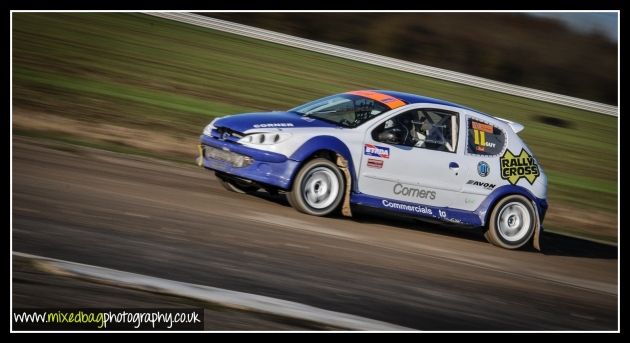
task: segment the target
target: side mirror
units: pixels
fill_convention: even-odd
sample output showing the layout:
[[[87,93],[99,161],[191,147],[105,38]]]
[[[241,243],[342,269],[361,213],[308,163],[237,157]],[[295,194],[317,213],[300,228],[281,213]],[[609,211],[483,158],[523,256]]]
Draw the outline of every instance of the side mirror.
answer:
[[[390,130],[386,130],[378,134],[378,141],[394,145],[398,145],[402,144],[402,140],[394,131]]]

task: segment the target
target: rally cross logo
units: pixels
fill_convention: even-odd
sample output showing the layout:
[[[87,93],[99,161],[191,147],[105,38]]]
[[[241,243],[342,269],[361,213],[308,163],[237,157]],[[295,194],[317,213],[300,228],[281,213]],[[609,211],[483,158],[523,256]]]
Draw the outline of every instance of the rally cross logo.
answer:
[[[530,184],[533,184],[540,174],[538,166],[533,157],[523,149],[522,149],[519,155],[515,156],[510,150],[506,150],[502,157],[500,158],[501,172],[501,178],[508,181],[513,185],[517,183],[521,178],[525,178]]]

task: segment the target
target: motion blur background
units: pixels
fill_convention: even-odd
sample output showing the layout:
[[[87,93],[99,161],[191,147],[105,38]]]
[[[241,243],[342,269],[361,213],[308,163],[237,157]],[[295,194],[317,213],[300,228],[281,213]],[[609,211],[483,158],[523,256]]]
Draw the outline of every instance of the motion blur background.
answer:
[[[509,83],[615,105],[617,101],[617,29],[616,13],[523,13],[354,13],[215,13],[208,16],[347,47]]]
[[[549,210],[545,229],[612,242],[617,241],[617,118],[411,74],[135,13],[14,13],[13,18],[13,135],[50,139],[193,164],[196,142],[202,129],[213,117],[248,111],[285,109],[329,94],[357,89],[390,89],[446,99],[524,124],[522,135],[549,175]],[[617,104],[617,43],[617,13],[529,13],[203,13],[205,15],[483,77],[610,104]]]
[[[416,330],[614,330],[618,327],[618,117],[515,96],[349,60],[138,13],[58,13],[12,12],[12,293],[12,308],[103,308],[203,307],[206,330],[341,330],[374,328],[374,320]],[[353,217],[313,217],[292,210],[283,197],[260,192],[248,195],[225,191],[213,174],[194,165],[200,133],[214,117],[243,112],[281,110],[334,93],[360,89],[389,89],[441,98],[524,124],[521,135],[549,176],[549,209],[539,251],[529,248],[509,251],[487,244],[480,231],[427,223],[395,215],[353,210]],[[614,105],[618,99],[617,21],[619,13],[208,13],[204,15],[482,77]],[[169,291],[144,284],[148,280],[160,284],[167,280],[193,284],[193,292]],[[203,285],[228,290],[219,296],[200,297]],[[239,301],[252,295],[267,296],[256,306],[243,306]],[[136,274],[118,280],[101,267]],[[298,313],[286,301],[314,307]],[[349,315],[360,316],[353,325],[335,319]],[[321,309],[340,313],[315,316]]]

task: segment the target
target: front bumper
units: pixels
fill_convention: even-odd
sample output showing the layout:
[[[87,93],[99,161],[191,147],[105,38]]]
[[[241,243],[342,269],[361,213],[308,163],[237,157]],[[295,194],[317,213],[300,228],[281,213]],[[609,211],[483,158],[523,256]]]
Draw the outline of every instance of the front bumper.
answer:
[[[200,138],[201,143],[199,147],[199,165],[209,169],[230,175],[287,190],[291,187],[291,181],[299,162],[289,159],[285,155],[260,150],[243,146],[229,141],[224,141],[203,135]],[[242,167],[237,167],[226,161],[218,159],[206,157],[203,151],[204,146],[215,148],[223,151],[245,156],[249,157],[252,161],[249,165]]]

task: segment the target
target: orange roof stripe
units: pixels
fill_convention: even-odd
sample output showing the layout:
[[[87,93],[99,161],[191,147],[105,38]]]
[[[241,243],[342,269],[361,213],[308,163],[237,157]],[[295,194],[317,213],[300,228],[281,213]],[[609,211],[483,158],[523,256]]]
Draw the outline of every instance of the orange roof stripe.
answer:
[[[394,109],[406,105],[405,102],[392,96],[372,91],[362,90],[357,91],[353,91],[345,93],[347,94],[351,94],[366,97],[382,103],[389,107],[390,109]]]

